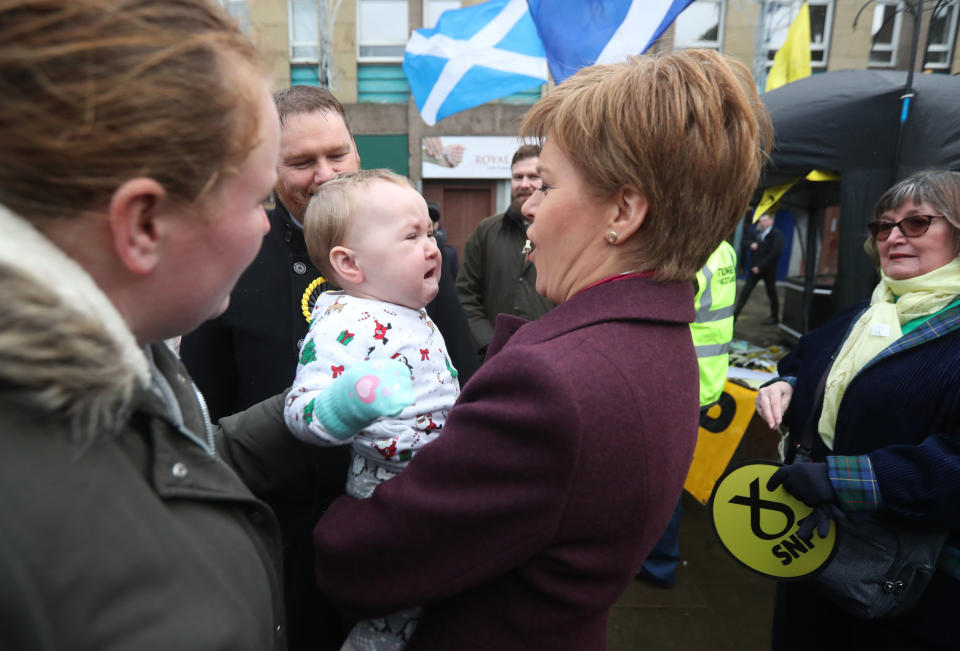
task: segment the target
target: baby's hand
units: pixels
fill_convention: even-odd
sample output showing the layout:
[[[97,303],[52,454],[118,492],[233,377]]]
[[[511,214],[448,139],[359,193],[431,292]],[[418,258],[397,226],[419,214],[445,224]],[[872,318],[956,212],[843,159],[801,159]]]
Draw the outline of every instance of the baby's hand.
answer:
[[[359,363],[344,374],[344,379],[350,378],[354,385],[353,391],[348,394],[349,399],[357,398],[363,406],[357,408],[376,418],[383,416],[395,416],[401,412],[403,408],[414,403],[414,395],[409,369],[399,360],[379,360]]]
[[[415,400],[409,369],[400,361],[384,359],[367,361],[356,364],[346,371],[315,399],[314,414],[319,422],[328,433],[337,438],[344,439],[357,433],[379,418],[396,416],[407,406],[413,404]]]

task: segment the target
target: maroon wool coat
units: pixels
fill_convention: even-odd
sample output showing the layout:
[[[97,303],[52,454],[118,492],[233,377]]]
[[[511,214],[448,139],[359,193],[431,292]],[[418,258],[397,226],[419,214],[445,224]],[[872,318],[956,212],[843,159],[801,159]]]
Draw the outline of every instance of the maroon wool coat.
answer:
[[[692,283],[658,283],[646,278],[628,277],[586,289],[533,323],[501,314],[485,363],[466,385],[438,440],[421,450],[401,474],[380,486],[370,500],[337,499],[315,529],[318,584],[333,602],[352,615],[366,619],[420,604],[425,609],[407,651],[546,649],[580,651],[605,650],[607,614],[661,534],[676,506],[693,452],[698,426],[698,369],[688,324],[694,318]]]

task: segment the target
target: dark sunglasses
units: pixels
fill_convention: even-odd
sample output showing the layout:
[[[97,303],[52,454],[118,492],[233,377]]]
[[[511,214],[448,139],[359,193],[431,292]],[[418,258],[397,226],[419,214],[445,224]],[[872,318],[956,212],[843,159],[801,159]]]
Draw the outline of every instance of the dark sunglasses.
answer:
[[[888,239],[894,228],[899,228],[904,236],[908,238],[918,237],[927,232],[934,218],[942,218],[945,216],[939,215],[911,215],[897,222],[884,220],[871,222],[868,225],[870,232],[877,241],[884,241]]]

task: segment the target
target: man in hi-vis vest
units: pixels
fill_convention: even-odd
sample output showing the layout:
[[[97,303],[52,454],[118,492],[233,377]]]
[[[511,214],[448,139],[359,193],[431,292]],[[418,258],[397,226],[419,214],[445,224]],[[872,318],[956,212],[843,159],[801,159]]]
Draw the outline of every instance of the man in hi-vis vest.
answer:
[[[726,381],[729,363],[729,350],[733,335],[734,319],[733,315],[736,292],[736,253],[730,244],[724,240],[708,259],[707,264],[696,274],[697,292],[695,298],[696,317],[690,328],[698,360],[700,375],[700,402],[701,418],[705,415],[710,406],[719,399]],[[679,526],[682,509],[680,501],[665,531],[646,559],[636,578],[664,588],[672,588],[675,581],[675,570],[680,561],[679,538]]]
[[[696,316],[691,328],[700,371],[700,399],[701,413],[719,399],[726,381],[729,362],[729,350],[733,335],[734,322],[733,313],[736,294],[736,253],[730,244],[724,240],[709,258],[706,265],[697,273],[698,290],[695,299]]]

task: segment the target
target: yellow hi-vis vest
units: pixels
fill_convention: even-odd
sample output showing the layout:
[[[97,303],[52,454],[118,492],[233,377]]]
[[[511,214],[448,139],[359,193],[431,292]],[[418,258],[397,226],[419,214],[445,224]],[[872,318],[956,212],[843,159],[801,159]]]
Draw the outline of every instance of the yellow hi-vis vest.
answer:
[[[736,292],[736,253],[730,244],[724,240],[709,258],[706,264],[696,275],[698,289],[695,299],[696,318],[690,327],[699,364],[700,384],[700,407],[712,404],[719,399],[726,381],[729,362],[729,350],[733,335],[734,320],[733,315]]]

